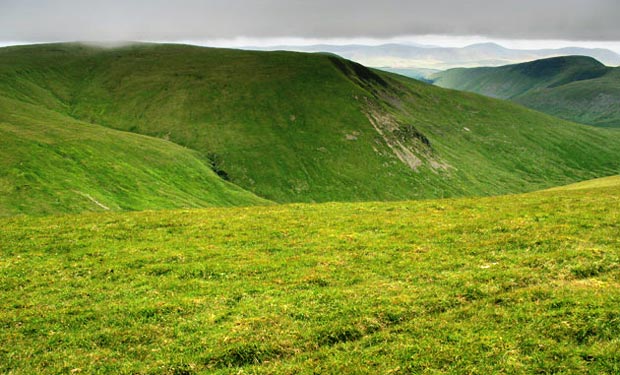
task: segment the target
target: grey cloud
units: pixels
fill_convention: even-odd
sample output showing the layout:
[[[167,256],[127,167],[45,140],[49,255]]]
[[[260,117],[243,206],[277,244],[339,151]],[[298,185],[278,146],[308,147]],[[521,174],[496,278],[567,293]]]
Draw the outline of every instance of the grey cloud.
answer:
[[[620,40],[620,0],[443,0],[421,1],[391,0],[376,1],[350,0],[253,0],[178,0],[174,1],[150,0],[55,0],[0,0],[0,40],[42,41],[59,40],[157,40],[212,39],[242,37],[288,37],[333,38],[362,37],[383,38],[406,35],[440,34],[447,35],[478,35],[496,38],[515,39],[612,40]]]

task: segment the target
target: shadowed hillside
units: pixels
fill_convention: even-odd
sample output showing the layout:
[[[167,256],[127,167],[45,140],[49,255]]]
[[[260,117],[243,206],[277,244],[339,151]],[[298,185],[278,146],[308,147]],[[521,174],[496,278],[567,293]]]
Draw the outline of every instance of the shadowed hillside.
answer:
[[[602,127],[620,127],[620,69],[607,67],[590,57],[578,56],[568,56],[535,61],[527,63],[491,68],[453,69],[433,75],[434,83],[439,86],[478,93],[496,98],[509,99],[525,106],[569,120]]]

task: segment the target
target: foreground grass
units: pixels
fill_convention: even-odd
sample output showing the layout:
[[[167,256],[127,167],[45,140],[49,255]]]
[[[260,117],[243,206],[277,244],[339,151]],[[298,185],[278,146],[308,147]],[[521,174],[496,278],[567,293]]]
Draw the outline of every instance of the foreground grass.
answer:
[[[558,191],[562,190],[566,191],[571,190],[579,190],[599,188],[612,187],[620,185],[620,176],[612,176],[590,180],[564,186],[557,187],[547,190],[552,191]]]
[[[103,373],[186,374],[203,373],[431,373],[574,373],[611,374],[620,372],[620,185],[606,183],[603,187],[490,198],[391,203],[301,205],[160,212],[90,214],[43,218],[17,218],[0,220],[0,373]]]

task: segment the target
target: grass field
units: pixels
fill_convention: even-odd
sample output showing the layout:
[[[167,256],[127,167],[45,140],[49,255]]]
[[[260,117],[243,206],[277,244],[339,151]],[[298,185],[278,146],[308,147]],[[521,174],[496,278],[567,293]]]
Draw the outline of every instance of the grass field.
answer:
[[[608,177],[585,181],[577,183],[564,186],[555,187],[547,190],[551,191],[560,191],[579,190],[599,188],[603,188],[612,187],[620,185],[620,176],[611,176]]]
[[[125,213],[105,213],[43,217],[18,217],[0,220],[0,372],[8,374],[107,373],[136,374],[309,374],[313,373],[472,374],[615,374],[620,373],[620,179],[616,178],[554,191],[476,199],[456,199],[383,203],[337,203]]]

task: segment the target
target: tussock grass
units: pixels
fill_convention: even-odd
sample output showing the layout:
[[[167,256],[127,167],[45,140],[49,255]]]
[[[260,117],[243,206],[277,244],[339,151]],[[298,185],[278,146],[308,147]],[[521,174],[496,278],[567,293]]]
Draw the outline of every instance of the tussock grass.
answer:
[[[94,373],[187,374],[398,373],[515,373],[614,374],[620,372],[620,252],[620,184],[477,199],[457,199],[383,203],[337,203],[125,213],[107,213],[35,218],[21,217],[0,220],[0,372],[13,374]]]

